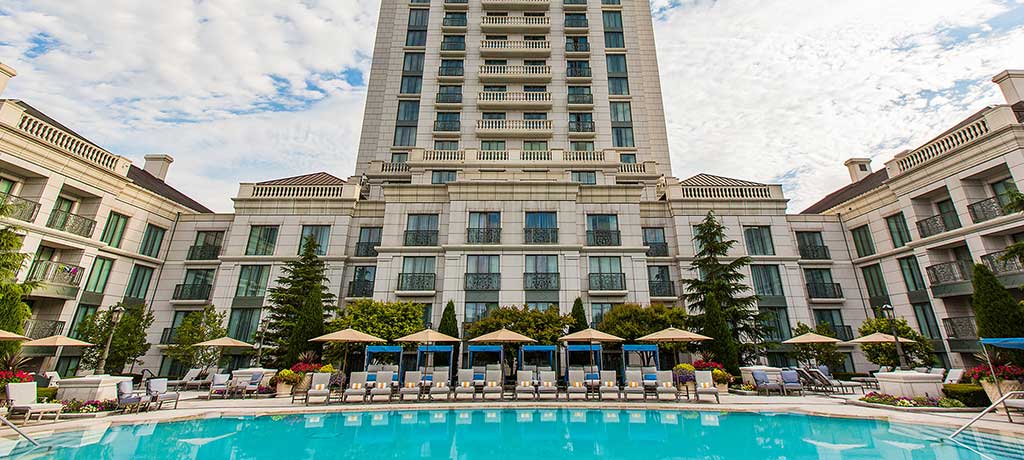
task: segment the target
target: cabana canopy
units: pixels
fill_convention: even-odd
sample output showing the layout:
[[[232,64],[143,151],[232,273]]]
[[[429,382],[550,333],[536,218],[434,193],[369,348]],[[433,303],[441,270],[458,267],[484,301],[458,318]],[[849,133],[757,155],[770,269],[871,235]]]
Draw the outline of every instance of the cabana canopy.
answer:
[[[553,345],[522,345],[519,350],[519,363],[518,368],[522,370],[524,359],[524,353],[534,352],[535,353],[545,353],[547,356],[547,360],[550,364],[553,370],[555,367],[555,361],[554,357],[557,347]]]
[[[451,367],[453,362],[453,347],[450,345],[420,345],[417,349],[417,368],[419,368],[423,361],[423,357],[427,354],[448,353],[448,367]]]
[[[787,340],[780,343],[787,344],[807,344],[830,343],[838,343],[842,340],[814,333],[809,332]]]
[[[600,370],[602,367],[602,346],[599,344],[566,344],[567,364],[569,355],[574,352],[590,352],[591,364],[596,364]]]
[[[503,347],[499,345],[467,345],[468,357],[469,368],[473,366],[473,358],[475,353],[498,353],[499,357],[499,363],[504,362],[504,354]]]
[[[660,331],[646,335],[637,339],[638,342],[666,343],[681,342],[693,342],[711,340],[713,338],[685,330],[678,329],[673,327],[669,327]]]
[[[193,346],[219,347],[221,348],[232,347],[255,348],[255,345],[240,341],[230,337],[222,337],[220,338],[206,341],[193,344]]]
[[[654,353],[655,366],[660,366],[660,362],[659,349],[658,345],[652,344],[622,344],[623,366],[627,365],[627,353],[633,352],[642,353]]]
[[[368,345],[365,350],[365,361],[364,365],[368,367],[374,354],[385,354],[396,353],[401,357],[402,350],[402,346],[392,345]]]
[[[625,340],[622,338],[596,330],[592,328],[588,328],[559,338],[558,340],[564,342],[587,342],[591,343],[608,342],[621,342]]]
[[[1001,348],[1024,349],[1024,338],[984,338],[980,340],[982,344]]]
[[[60,335],[55,335],[22,343],[22,346],[55,347],[90,347],[95,345],[90,343]]]

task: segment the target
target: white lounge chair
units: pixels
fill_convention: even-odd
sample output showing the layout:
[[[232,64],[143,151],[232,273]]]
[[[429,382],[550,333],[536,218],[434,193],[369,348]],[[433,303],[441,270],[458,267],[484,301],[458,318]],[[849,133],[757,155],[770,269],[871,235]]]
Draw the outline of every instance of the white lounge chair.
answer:
[[[534,371],[526,371],[525,369],[519,371],[517,377],[517,384],[515,388],[515,399],[536,399],[537,395],[537,389],[534,383],[535,379]]]
[[[407,371],[404,376],[404,381],[402,386],[399,390],[399,399],[403,401],[410,400],[416,401],[420,399],[423,387],[422,384],[423,376],[421,371]]]
[[[358,402],[364,402],[368,392],[367,383],[367,372],[363,372],[352,372],[350,380],[347,387],[342,394],[342,402],[347,402],[352,398],[357,398]]]
[[[646,399],[646,393],[641,370],[637,369],[633,369],[625,371],[625,383],[622,390],[622,398],[627,400],[634,399]]]
[[[601,400],[610,399],[620,399],[620,389],[617,380],[617,373],[613,370],[603,370],[600,372],[601,382],[599,390],[599,397]]]
[[[550,370],[542,370],[538,372],[539,376],[539,382],[537,388],[537,395],[538,399],[558,399],[558,390],[555,372]]]
[[[218,374],[220,373],[212,375],[209,388],[208,398],[212,399],[219,390],[221,398],[227,398],[230,388],[230,374]]]
[[[202,370],[199,368],[190,368],[186,373],[181,379],[168,381],[168,387],[173,389],[178,390],[183,386],[187,388],[188,384],[193,382],[198,381],[200,374]]]
[[[504,396],[504,388],[500,369],[492,369],[485,372],[485,382],[482,391],[481,399],[502,399]]]
[[[331,391],[329,387],[330,385],[331,373],[321,372],[317,372],[312,375],[309,389],[305,393],[304,403],[308,406],[312,398],[322,398],[322,403],[327,405],[330,401],[330,397]]]
[[[393,393],[393,385],[392,383],[394,372],[389,370],[377,371],[375,380],[369,394],[369,401],[372,402],[377,401],[380,397],[385,401],[390,401]]]
[[[589,391],[585,379],[585,373],[583,369],[570,369],[568,372],[568,377],[566,387],[566,399],[570,400],[575,399],[587,399]]]
[[[658,400],[670,400],[679,401],[679,394],[678,389],[674,384],[671,371],[656,371],[656,385],[655,392]]]
[[[946,375],[943,384],[954,384],[959,383],[963,377],[965,370],[959,368],[950,369]]]
[[[62,403],[37,403],[37,384],[34,382],[20,382],[18,383],[8,383],[6,387],[7,395],[9,402],[8,417],[18,414],[24,414],[24,419],[26,424],[31,421],[32,415],[38,415],[37,419],[41,422],[43,414],[51,413],[55,415],[54,421],[58,421],[63,407]]]
[[[168,391],[169,381],[165,378],[157,378],[155,379],[150,379],[146,381],[146,395],[151,398],[151,403],[157,404],[157,411],[161,408],[164,403],[173,403],[176,410],[179,399],[179,392]]]
[[[700,395],[712,395],[715,397],[716,403],[720,403],[719,392],[713,380],[712,371],[705,371],[695,371],[695,382],[696,388],[695,392],[697,401],[700,401]]]
[[[459,369],[457,375],[457,385],[454,390],[454,397],[456,400],[465,399],[467,395],[469,399],[476,399],[476,387],[474,381],[474,375],[475,371],[472,369]]]

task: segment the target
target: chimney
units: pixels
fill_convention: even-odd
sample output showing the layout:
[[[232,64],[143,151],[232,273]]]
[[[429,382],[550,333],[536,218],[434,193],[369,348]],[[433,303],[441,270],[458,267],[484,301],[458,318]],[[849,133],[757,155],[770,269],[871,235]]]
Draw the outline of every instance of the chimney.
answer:
[[[12,78],[17,75],[17,72],[11,67],[1,62],[0,63],[0,94],[2,94],[7,85],[8,81]]]
[[[143,169],[162,181],[165,180],[170,165],[174,160],[170,155],[164,154],[151,154],[144,156],[145,161]]]
[[[855,183],[863,179],[872,173],[871,166],[871,158],[851,158],[844,162],[844,165],[847,166],[851,180],[851,182]]]
[[[1005,70],[994,76],[992,81],[999,85],[1007,104],[1013,105],[1024,100],[1024,70]]]

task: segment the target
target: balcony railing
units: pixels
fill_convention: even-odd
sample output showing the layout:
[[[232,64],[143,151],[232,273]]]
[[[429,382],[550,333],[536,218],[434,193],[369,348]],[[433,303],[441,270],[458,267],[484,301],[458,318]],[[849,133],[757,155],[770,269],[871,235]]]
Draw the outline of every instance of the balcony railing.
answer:
[[[558,290],[560,287],[560,274],[556,272],[552,273],[524,273],[524,290]]]
[[[550,17],[546,16],[482,16],[481,23],[482,28],[499,27],[518,27],[541,28],[550,27]]]
[[[855,337],[851,326],[847,325],[835,325],[826,323],[832,334],[835,338],[840,340],[845,341],[853,340]]]
[[[650,280],[649,285],[650,297],[676,297],[674,282],[668,281],[658,281]]]
[[[565,20],[564,26],[567,28],[588,28],[589,24],[587,18],[569,18]]]
[[[367,280],[354,280],[349,283],[347,296],[354,298],[369,298],[373,296],[375,282]]]
[[[545,10],[550,7],[550,0],[482,0],[481,3],[485,9],[496,8],[504,10],[507,9],[514,9]]]
[[[954,317],[944,318],[942,321],[947,336],[951,339],[968,339],[977,340],[978,338],[974,316],[964,316],[960,317]]]
[[[177,284],[174,289],[173,296],[173,300],[208,300],[213,286],[209,284]]]
[[[443,27],[467,27],[467,18],[464,16],[460,16],[458,17],[447,17],[443,18]]]
[[[219,245],[194,245],[189,248],[187,259],[190,260],[216,260],[219,256],[222,247]]]
[[[569,132],[574,133],[590,133],[595,132],[595,126],[593,121],[569,121]]]
[[[975,202],[968,205],[968,210],[973,222],[978,223],[993,219],[1007,214],[999,197],[993,197],[987,199]]]
[[[460,104],[463,100],[463,96],[461,92],[459,93],[437,93],[436,97],[435,102],[439,104]]]
[[[37,339],[62,334],[66,322],[62,321],[41,319],[27,319],[24,324],[24,331],[23,335],[32,339]],[[73,334],[73,331],[68,332]]]
[[[971,267],[968,262],[957,260],[938,264],[926,267],[926,271],[930,281],[931,285],[937,285],[962,282],[971,280],[972,274]]]
[[[39,203],[16,196],[12,195],[4,195],[4,201],[10,208],[8,216],[9,217],[27,222],[33,222],[40,206]]]
[[[446,4],[451,4],[464,5],[468,4],[468,0],[444,0],[445,5]]]
[[[456,132],[460,131],[461,127],[461,121],[441,120],[436,120],[434,123],[434,131],[441,132]]]
[[[563,5],[585,5],[587,4],[587,0],[563,0]]]
[[[645,242],[645,245],[648,246],[648,250],[646,251],[646,255],[652,257],[664,257],[669,255],[668,244],[665,242]]]
[[[398,290],[407,291],[431,291],[435,290],[435,281],[436,275],[432,273],[399,273],[399,286]]]
[[[515,79],[528,80],[550,80],[551,76],[551,67],[548,65],[481,65],[479,69],[479,77],[483,79],[504,79],[511,80]]]
[[[800,257],[804,259],[821,260],[826,260],[830,259],[829,247],[822,245],[800,245],[798,248]]]
[[[589,290],[594,291],[620,291],[625,290],[625,277],[624,273],[591,273],[589,276]]]
[[[593,104],[593,94],[568,94],[568,104],[572,104],[587,105]]]
[[[524,243],[529,244],[537,244],[558,243],[558,228],[524,228]]]
[[[28,280],[33,281],[38,281],[69,286],[78,287],[85,272],[84,268],[76,265],[44,260],[35,260],[31,265],[28,276]]]
[[[552,120],[534,120],[484,119],[482,120],[477,120],[477,130],[485,133],[491,131],[527,134],[533,132],[549,132],[552,128]]]
[[[590,46],[589,42],[566,42],[565,49],[566,52],[590,52]]]
[[[501,228],[467,228],[467,243],[476,244],[496,244],[501,242]]]
[[[545,54],[550,52],[550,41],[544,40],[488,40],[486,39],[481,41],[480,47],[481,53],[492,52],[526,53],[530,54],[541,53]]]
[[[617,230],[591,230],[587,232],[587,246],[621,246],[621,233]]]
[[[984,264],[997,275],[1002,274],[1015,273],[1024,271],[1024,266],[1019,258],[1013,257],[1002,259],[1007,251],[999,251],[983,255],[982,254],[981,259]]]
[[[376,247],[380,246],[380,241],[361,241],[356,243],[356,257],[376,257],[378,254]]]
[[[441,51],[465,51],[466,47],[465,42],[457,41],[443,41],[441,44]]]
[[[592,77],[592,72],[590,67],[567,67],[567,77],[576,78],[588,78]]]
[[[439,69],[439,76],[459,77],[464,76],[464,67],[460,66],[440,66]]]
[[[438,230],[407,230],[405,233],[405,246],[438,246]]]
[[[960,228],[961,224],[955,212],[946,212],[920,220],[916,224],[922,238],[926,238],[935,235],[954,229]]]
[[[97,221],[82,216],[59,210],[53,210],[45,226],[58,230],[67,232],[88,238],[92,236]]]
[[[478,105],[483,105],[499,103],[504,104],[511,104],[522,103],[534,105],[551,105],[551,92],[513,91],[483,91],[478,93]]]
[[[176,340],[176,336],[179,328],[177,327],[170,327],[163,329],[161,334],[160,343],[165,345],[174,344]]]
[[[819,283],[807,283],[806,286],[809,297],[813,299],[841,299],[844,295],[840,283]]]
[[[465,291],[496,291],[500,290],[500,285],[501,273],[465,273]]]

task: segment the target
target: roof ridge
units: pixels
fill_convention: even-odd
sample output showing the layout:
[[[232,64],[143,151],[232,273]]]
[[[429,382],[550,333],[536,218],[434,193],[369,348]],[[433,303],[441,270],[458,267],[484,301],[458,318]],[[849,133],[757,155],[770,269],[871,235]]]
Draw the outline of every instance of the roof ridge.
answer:
[[[704,173],[700,173],[678,182],[683,186],[736,186],[759,187],[767,186],[768,184],[761,183]]]
[[[256,183],[256,185],[342,185],[347,184],[345,180],[324,171],[264,181]]]

